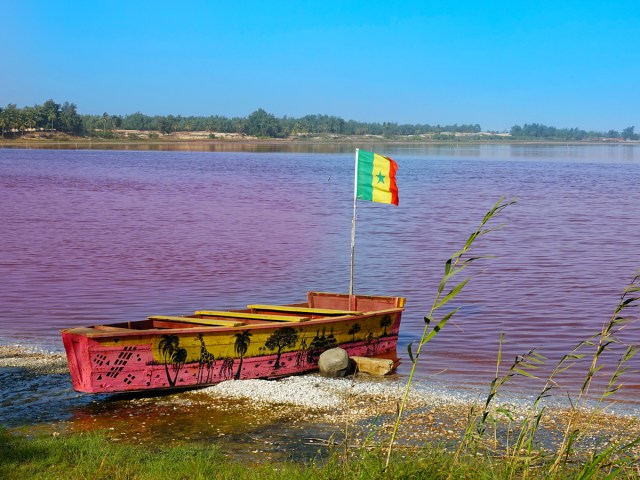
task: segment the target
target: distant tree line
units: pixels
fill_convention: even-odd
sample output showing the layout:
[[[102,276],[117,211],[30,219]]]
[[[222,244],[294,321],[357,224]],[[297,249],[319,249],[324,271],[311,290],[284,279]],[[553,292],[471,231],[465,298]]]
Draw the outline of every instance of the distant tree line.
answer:
[[[576,128],[566,129],[568,128],[560,128],[534,123],[522,126],[516,125],[511,128],[510,133],[512,138],[521,139],[538,139],[551,140],[574,141],[609,138],[614,139],[639,140],[640,136],[634,132],[634,126],[627,127],[620,132],[615,130],[610,130],[606,132],[587,131]]]
[[[43,105],[19,108],[14,104],[9,104],[4,108],[0,108],[0,129],[3,137],[21,135],[28,131],[57,131],[79,136],[114,136],[114,130],[134,130],[161,133],[207,131],[211,133],[236,133],[259,137],[284,138],[296,135],[377,135],[385,137],[428,135],[432,138],[443,139],[448,135],[461,134],[474,135],[482,132],[480,124],[444,125],[383,123],[348,120],[328,115],[308,115],[298,118],[285,116],[278,118],[262,109],[258,109],[246,117],[204,116],[159,115],[151,116],[138,112],[122,116],[105,113],[101,115],[79,115],[75,104],[67,102],[60,104],[48,99]],[[619,132],[612,130],[608,132],[589,132],[575,128],[563,129],[534,123],[512,126],[510,133],[513,139],[580,140],[610,138],[639,139],[632,125]]]
[[[382,135],[388,137],[402,135],[418,135],[427,133],[458,132],[477,133],[481,131],[480,125],[452,125],[440,126],[389,123],[360,122],[327,115],[308,115],[299,118],[287,117],[278,118],[262,109],[258,109],[246,117],[237,117],[231,118],[217,115],[209,117],[172,115],[164,116],[149,116],[138,112],[123,116],[107,116],[86,115],[82,117],[87,130],[100,130],[107,122],[107,128],[147,131],[157,131],[163,133],[201,131],[244,134],[259,137],[284,138],[294,135],[334,134],[339,135]]]

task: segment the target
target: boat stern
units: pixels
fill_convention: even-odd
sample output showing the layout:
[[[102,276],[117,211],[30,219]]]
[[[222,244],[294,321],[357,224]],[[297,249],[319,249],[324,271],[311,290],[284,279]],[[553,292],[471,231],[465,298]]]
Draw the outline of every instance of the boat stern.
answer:
[[[88,338],[83,335],[72,333],[73,329],[61,331],[62,339],[66,354],[73,387],[76,391],[88,393],[94,393],[91,380],[91,363],[89,357]]]

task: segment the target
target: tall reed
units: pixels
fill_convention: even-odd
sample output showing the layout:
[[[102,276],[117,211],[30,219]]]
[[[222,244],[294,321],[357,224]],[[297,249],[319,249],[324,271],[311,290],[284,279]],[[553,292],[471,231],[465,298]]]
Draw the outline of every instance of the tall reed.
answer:
[[[556,376],[590,358],[586,374],[576,399],[569,397],[570,407],[566,426],[558,446],[545,461],[547,478],[556,478],[571,459],[579,460],[582,465],[577,478],[588,479],[600,475],[610,479],[626,471],[638,461],[637,455],[632,454],[632,449],[640,444],[640,435],[630,439],[612,440],[600,451],[597,444],[586,457],[575,450],[580,440],[590,433],[595,417],[604,410],[605,400],[620,389],[623,376],[628,372],[628,363],[636,354],[638,345],[624,345],[619,335],[628,323],[638,319],[627,316],[627,311],[638,306],[640,299],[640,271],[635,273],[630,284],[626,286],[610,320],[604,324],[601,330],[587,339],[579,342],[570,352],[562,357],[548,376],[543,387],[520,423],[518,434],[513,445],[504,452],[499,452],[505,465],[506,478],[527,478],[533,461],[542,457],[535,449],[535,441],[545,410],[543,400],[552,395],[552,390],[559,388]],[[533,350],[522,356],[517,356],[505,374],[500,375],[503,336],[501,336],[495,377],[490,386],[489,392],[480,413],[472,409],[468,426],[454,454],[453,465],[458,462],[463,451],[474,455],[478,453],[480,442],[489,425],[497,425],[496,414],[502,414],[512,422],[514,414],[507,408],[493,405],[500,389],[515,376],[535,377],[531,372],[543,363],[544,357]],[[614,368],[602,392],[598,395],[594,405],[589,408],[589,392],[597,373],[604,367],[604,354],[611,351],[615,345],[621,345],[625,350],[619,354]],[[584,350],[593,349],[591,357]]]
[[[539,378],[535,374],[547,360],[536,348],[516,357],[502,374],[504,334],[500,336],[495,376],[483,405],[471,409],[467,427],[453,455],[449,476],[453,476],[462,456],[477,456],[482,451],[501,458],[505,478],[527,478],[532,467],[545,466],[544,478],[560,478],[571,461],[580,461],[579,478],[589,479],[599,475],[610,478],[628,470],[638,459],[632,449],[640,445],[640,437],[611,440],[604,446],[596,444],[585,458],[585,452],[576,450],[578,443],[591,432],[595,417],[604,410],[606,400],[620,389],[623,376],[629,371],[628,362],[637,354],[638,345],[624,345],[619,335],[633,319],[626,313],[640,304],[640,270],[624,290],[611,318],[604,324],[599,332],[580,342],[557,362],[540,391],[524,414],[520,414],[516,426],[515,413],[508,405],[496,405],[499,392],[515,377]],[[445,263],[445,271],[428,314],[424,318],[424,330],[415,350],[413,341],[408,346],[408,353],[412,364],[403,397],[399,404],[386,454],[385,469],[389,467],[390,460],[409,395],[419,358],[424,346],[442,330],[460,307],[438,315],[442,308],[457,297],[473,276],[468,276],[453,286],[449,285],[454,277],[477,260],[491,257],[486,255],[473,256],[468,253],[478,238],[505,225],[489,227],[488,223],[505,208],[516,202],[502,197],[487,213],[477,229],[470,235],[462,249],[451,256]],[[576,399],[569,397],[570,407],[563,432],[555,450],[548,454],[539,449],[538,436],[546,410],[545,401],[559,387],[558,376],[577,365],[583,365],[588,361],[588,368]],[[623,348],[603,390],[596,398],[594,407],[590,390],[596,375],[603,372],[605,353],[613,353],[614,347]],[[499,449],[497,431],[504,419],[508,422],[505,447]],[[485,437],[490,428],[494,430],[493,447],[488,446]],[[517,431],[511,445],[510,431]]]
[[[385,467],[388,467],[403,413],[407,403],[417,364],[423,347],[439,333],[460,308],[460,306],[444,314],[441,319],[436,321],[436,315],[443,307],[456,298],[473,276],[466,278],[448,290],[449,283],[453,278],[479,259],[491,257],[486,255],[476,256],[468,256],[469,252],[475,241],[486,234],[501,228],[504,224],[493,227],[487,227],[488,223],[503,210],[517,201],[515,200],[505,201],[504,195],[486,214],[478,227],[468,238],[462,249],[453,254],[445,263],[445,273],[439,284],[436,295],[428,314],[424,318],[425,324],[421,338],[414,354],[412,347],[413,341],[408,346],[408,352],[412,365],[403,397],[398,406],[397,414],[387,451]]]
[[[580,428],[581,418],[587,404],[591,387],[596,374],[604,367],[603,358],[604,354],[611,351],[613,347],[620,345],[624,347],[624,351],[618,358],[615,368],[610,376],[606,386],[598,397],[597,403],[588,416],[587,427],[592,423],[594,416],[601,408],[605,400],[619,390],[622,385],[621,380],[623,376],[628,370],[627,364],[635,355],[638,349],[638,345],[624,345],[619,335],[629,323],[639,320],[627,315],[628,310],[639,307],[640,295],[640,271],[637,271],[630,282],[622,292],[620,299],[609,321],[603,324],[601,331],[590,338],[579,343],[569,355],[571,359],[582,359],[585,355],[579,352],[590,346],[593,350],[590,364],[576,401],[572,402],[569,416],[563,437],[550,470],[551,473],[557,472],[559,466],[569,458],[572,451],[572,447],[585,431],[585,427]],[[613,442],[609,447],[599,454],[595,454],[585,463],[582,478],[591,478],[595,473],[608,463],[613,454],[623,453],[640,442],[640,437],[626,444]]]

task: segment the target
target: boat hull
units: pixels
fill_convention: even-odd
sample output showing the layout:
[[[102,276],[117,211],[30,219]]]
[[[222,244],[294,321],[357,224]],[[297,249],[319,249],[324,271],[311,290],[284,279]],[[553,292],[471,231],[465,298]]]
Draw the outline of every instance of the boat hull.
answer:
[[[74,390],[87,393],[108,393],[201,387],[232,379],[275,378],[317,370],[320,353],[330,348],[343,347],[350,355],[375,356],[395,351],[404,302],[402,297],[381,297],[357,296],[363,300],[355,308],[368,307],[369,311],[328,317],[318,316],[299,323],[255,322],[232,327],[190,326],[186,328],[122,328],[122,324],[62,330],[62,335]],[[341,294],[323,294],[314,300],[310,292],[308,306],[323,308],[349,308],[348,296]]]

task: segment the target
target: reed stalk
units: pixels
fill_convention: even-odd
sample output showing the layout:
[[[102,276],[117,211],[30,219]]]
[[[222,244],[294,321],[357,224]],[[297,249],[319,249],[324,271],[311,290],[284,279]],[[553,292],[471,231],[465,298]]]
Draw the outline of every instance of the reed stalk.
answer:
[[[466,278],[448,290],[447,287],[452,279],[476,261],[485,258],[492,258],[488,256],[468,256],[469,251],[476,240],[491,232],[502,228],[504,224],[493,227],[487,227],[488,223],[503,210],[517,201],[515,200],[506,201],[503,195],[494,206],[487,212],[479,226],[468,238],[462,249],[453,254],[445,263],[445,273],[439,284],[437,292],[429,312],[424,318],[425,324],[421,338],[414,354],[412,349],[413,341],[408,346],[408,353],[412,364],[406,387],[401,401],[398,406],[397,414],[386,455],[385,468],[389,466],[392,451],[394,446],[404,410],[407,403],[418,361],[423,347],[441,331],[460,308],[456,308],[443,315],[440,320],[435,321],[435,314],[457,297],[466,285],[472,279],[472,275]]]
[[[603,402],[622,387],[621,378],[628,369],[626,365],[637,353],[638,345],[628,345],[618,359],[616,367],[610,376],[607,385],[599,397],[595,408],[591,410],[586,427],[579,427],[580,418],[585,409],[591,387],[596,374],[604,368],[603,355],[611,350],[614,346],[624,344],[618,336],[629,323],[638,319],[627,316],[627,310],[639,307],[640,295],[640,271],[636,271],[631,282],[623,291],[617,306],[608,322],[604,323],[600,332],[587,340],[579,343],[570,355],[578,360],[585,355],[576,353],[586,347],[593,347],[593,352],[590,365],[576,401],[572,403],[570,413],[563,437],[550,469],[550,473],[555,473],[561,464],[566,463],[572,451],[573,446],[592,422],[596,413],[602,410]],[[590,478],[605,465],[614,453],[623,453],[640,442],[640,437],[626,444],[618,442],[614,442],[607,448],[599,454],[592,455],[589,461],[585,463],[581,478]]]
[[[627,364],[637,353],[637,345],[628,345],[620,355],[604,389],[597,399],[595,408],[586,409],[590,389],[596,374],[603,369],[603,355],[617,345],[624,345],[618,335],[634,319],[626,316],[626,311],[637,306],[640,299],[640,271],[635,273],[631,283],[625,288],[610,320],[604,324],[600,332],[579,343],[558,361],[519,427],[519,432],[513,445],[502,456],[505,467],[505,478],[528,478],[532,462],[541,456],[535,450],[535,439],[546,408],[541,404],[559,384],[555,381],[558,375],[573,367],[588,356],[583,351],[590,347],[594,349],[586,375],[576,400],[571,402],[571,408],[563,436],[556,450],[546,464],[548,468],[545,477],[556,478],[560,475],[561,468],[565,468],[581,438],[590,430],[596,415],[602,411],[605,400],[620,389],[622,377],[628,370]],[[544,357],[533,350],[522,356],[518,356],[503,376],[499,375],[504,337],[501,334],[495,377],[491,384],[487,398],[480,415],[472,408],[467,429],[454,454],[452,469],[456,466],[463,451],[469,451],[473,455],[477,454],[479,443],[486,431],[488,424],[497,425],[497,419],[493,416],[491,406],[503,386],[515,375],[536,378],[531,372],[543,363]],[[634,466],[638,456],[630,454],[632,448],[640,445],[640,436],[628,440],[614,440],[599,451],[596,445],[586,460],[582,459],[578,479],[589,479],[598,476],[612,478]],[[498,406],[494,411],[505,415],[511,423],[514,419],[508,408]]]

